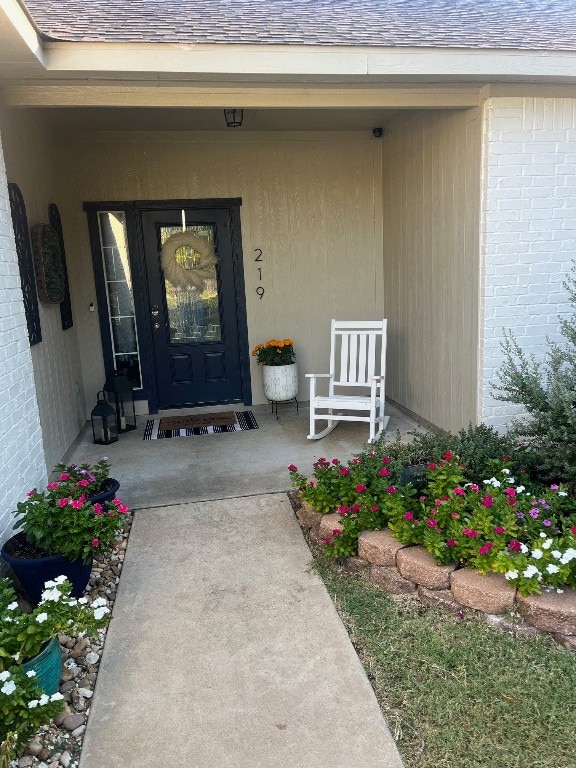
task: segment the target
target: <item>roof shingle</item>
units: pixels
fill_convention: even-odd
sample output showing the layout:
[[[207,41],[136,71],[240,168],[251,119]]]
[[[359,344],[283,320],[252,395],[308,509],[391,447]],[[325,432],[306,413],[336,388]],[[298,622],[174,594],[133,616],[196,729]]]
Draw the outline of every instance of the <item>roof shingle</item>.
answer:
[[[576,2],[571,0],[42,0],[25,0],[25,4],[42,34],[49,39],[64,41],[134,42],[206,44],[352,45],[356,46],[492,48],[499,49],[576,50]]]

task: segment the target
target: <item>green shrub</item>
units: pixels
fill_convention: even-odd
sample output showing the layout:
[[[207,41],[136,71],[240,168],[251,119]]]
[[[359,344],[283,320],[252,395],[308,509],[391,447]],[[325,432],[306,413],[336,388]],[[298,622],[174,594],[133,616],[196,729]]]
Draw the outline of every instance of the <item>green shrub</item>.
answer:
[[[527,414],[513,420],[509,433],[511,438],[524,441],[531,454],[535,457],[540,479],[547,482],[559,480],[568,483],[572,490],[576,488],[576,313],[567,319],[559,318],[560,330],[566,342],[560,345],[549,340],[549,348],[545,361],[540,363],[531,355],[526,355],[510,331],[506,332],[502,346],[505,359],[498,375],[500,379],[494,388],[494,395],[500,400],[522,406]],[[568,292],[571,306],[576,307],[576,263],[572,264],[571,272],[563,284]]]

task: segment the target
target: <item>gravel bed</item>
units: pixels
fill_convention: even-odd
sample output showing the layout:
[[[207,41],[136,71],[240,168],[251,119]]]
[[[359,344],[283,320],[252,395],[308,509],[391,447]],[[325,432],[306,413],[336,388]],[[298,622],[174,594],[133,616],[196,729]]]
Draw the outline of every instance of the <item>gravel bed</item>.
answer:
[[[106,638],[106,628],[99,631],[98,639],[58,635],[64,661],[59,690],[64,696],[64,709],[60,716],[48,725],[41,726],[14,765],[18,768],[77,768],[97,677],[99,665]],[[115,600],[132,520],[128,516],[124,522],[124,528],[117,545],[111,553],[100,560],[94,561],[90,579],[84,595],[91,601],[99,597],[105,598],[111,611]]]

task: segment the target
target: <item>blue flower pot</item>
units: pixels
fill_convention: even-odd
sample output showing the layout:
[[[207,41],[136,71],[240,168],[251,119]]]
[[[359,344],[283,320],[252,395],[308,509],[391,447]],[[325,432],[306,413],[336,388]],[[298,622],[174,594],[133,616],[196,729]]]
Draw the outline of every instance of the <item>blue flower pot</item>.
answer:
[[[39,603],[45,582],[54,579],[58,576],[65,575],[72,584],[71,596],[78,597],[82,595],[90,577],[92,563],[85,564],[80,560],[71,561],[62,555],[53,555],[44,557],[29,559],[18,558],[11,555],[7,550],[11,550],[11,543],[20,537],[25,538],[23,533],[19,533],[9,539],[4,545],[0,553],[2,559],[9,564],[20,582],[31,602],[35,605]]]
[[[57,692],[62,674],[62,658],[60,646],[56,638],[52,638],[44,648],[38,655],[22,665],[24,672],[33,671],[36,673],[36,681],[47,695],[51,695]]]
[[[100,503],[104,503],[113,500],[116,496],[120,486],[119,482],[113,478],[109,478],[110,482],[112,483],[111,488],[101,493],[95,495],[88,498],[88,500],[91,504]]]

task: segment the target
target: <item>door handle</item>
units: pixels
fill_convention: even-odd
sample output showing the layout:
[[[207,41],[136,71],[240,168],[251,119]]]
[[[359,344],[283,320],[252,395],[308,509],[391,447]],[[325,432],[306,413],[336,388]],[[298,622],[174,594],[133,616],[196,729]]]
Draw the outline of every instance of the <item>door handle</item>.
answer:
[[[152,325],[153,329],[155,330],[159,330],[161,326],[159,322],[154,322]]]

